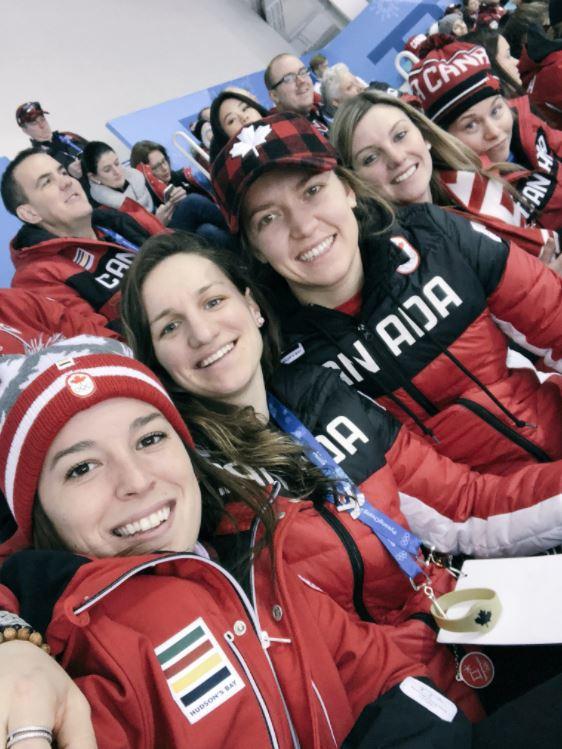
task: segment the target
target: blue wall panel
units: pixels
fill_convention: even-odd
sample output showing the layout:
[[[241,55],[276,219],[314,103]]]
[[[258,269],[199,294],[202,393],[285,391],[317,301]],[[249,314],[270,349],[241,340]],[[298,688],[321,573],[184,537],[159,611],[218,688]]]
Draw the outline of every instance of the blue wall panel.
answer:
[[[9,286],[14,272],[14,268],[10,258],[9,247],[10,240],[17,232],[22,223],[5,209],[2,202],[0,200],[0,287],[4,288]],[[6,157],[0,157],[0,179],[10,160]]]
[[[411,35],[424,31],[440,16],[448,0],[426,0],[420,3],[413,0],[373,0],[365,10],[322,50],[331,64],[341,61],[346,62],[352,71],[367,81],[376,79],[399,85],[402,81],[394,67],[394,57]],[[204,90],[119,117],[107,123],[108,128],[130,148],[137,140],[148,139],[160,142],[168,148],[174,169],[186,164],[185,159],[173,146],[172,139],[175,130],[186,129],[203,107],[208,106],[216,94],[228,85],[237,85],[251,90],[265,106],[271,105],[263,81],[263,70],[244,77],[223,82]],[[307,62],[313,54],[307,54],[302,58]]]

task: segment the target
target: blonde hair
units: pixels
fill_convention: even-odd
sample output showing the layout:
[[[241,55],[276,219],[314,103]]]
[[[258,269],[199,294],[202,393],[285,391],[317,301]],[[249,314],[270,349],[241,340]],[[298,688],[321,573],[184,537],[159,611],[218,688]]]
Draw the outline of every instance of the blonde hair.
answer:
[[[402,111],[418,129],[427,143],[431,146],[433,169],[430,184],[431,195],[435,203],[442,206],[451,205],[452,199],[442,185],[438,170],[470,171],[498,181],[517,199],[521,199],[516,190],[498,175],[482,168],[479,158],[473,151],[454,136],[443,130],[422,113],[399,98],[375,90],[366,90],[354,97],[343,102],[338,109],[332,126],[330,138],[342,161],[344,169],[348,172],[354,172],[352,146],[354,133],[361,120],[374,105],[381,104],[394,107]],[[517,167],[511,164],[500,164],[502,171],[510,171]],[[355,175],[355,179],[364,184],[365,179]]]

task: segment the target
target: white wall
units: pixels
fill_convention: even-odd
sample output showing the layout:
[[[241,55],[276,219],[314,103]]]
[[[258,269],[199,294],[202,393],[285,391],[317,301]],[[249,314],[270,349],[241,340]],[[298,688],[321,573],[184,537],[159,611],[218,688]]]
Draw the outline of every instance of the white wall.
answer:
[[[273,55],[290,48],[289,44],[241,0],[45,0],[0,0],[0,102],[0,155],[12,156],[29,143],[16,124],[14,114],[18,104],[37,99],[51,114],[49,120],[54,129],[72,130],[89,139],[107,140],[116,147],[122,157],[127,155],[122,145],[105,129],[105,123],[117,116],[201,89],[264,68]]]

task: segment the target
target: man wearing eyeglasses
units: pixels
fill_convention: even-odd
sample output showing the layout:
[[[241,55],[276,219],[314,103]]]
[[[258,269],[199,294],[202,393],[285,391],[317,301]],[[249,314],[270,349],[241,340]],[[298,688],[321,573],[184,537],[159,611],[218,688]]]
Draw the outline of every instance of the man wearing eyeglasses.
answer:
[[[328,125],[321,111],[319,97],[315,96],[312,80],[308,69],[298,57],[287,53],[283,53],[273,58],[266,69],[264,76],[264,80],[271,99],[275,106],[271,112],[292,112],[307,117],[318,130],[324,134],[328,133]]]
[[[45,116],[50,113],[44,110],[38,101],[21,104],[16,111],[16,121],[24,133],[30,138],[32,147],[40,149],[54,158],[67,169],[72,176],[78,178],[82,176],[80,157],[83,149],[88,141],[75,133],[67,132],[52,131],[51,127]]]

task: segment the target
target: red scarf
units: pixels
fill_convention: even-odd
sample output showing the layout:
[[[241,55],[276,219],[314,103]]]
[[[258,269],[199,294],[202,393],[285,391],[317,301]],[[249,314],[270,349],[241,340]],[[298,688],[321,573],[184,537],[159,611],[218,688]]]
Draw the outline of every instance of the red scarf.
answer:
[[[528,225],[520,207],[501,183],[475,172],[449,170],[451,171],[439,171],[440,182],[456,205],[446,209],[482,224],[503,239],[514,242],[531,254],[539,256],[546,241],[550,238],[554,238],[558,245],[557,233]]]

